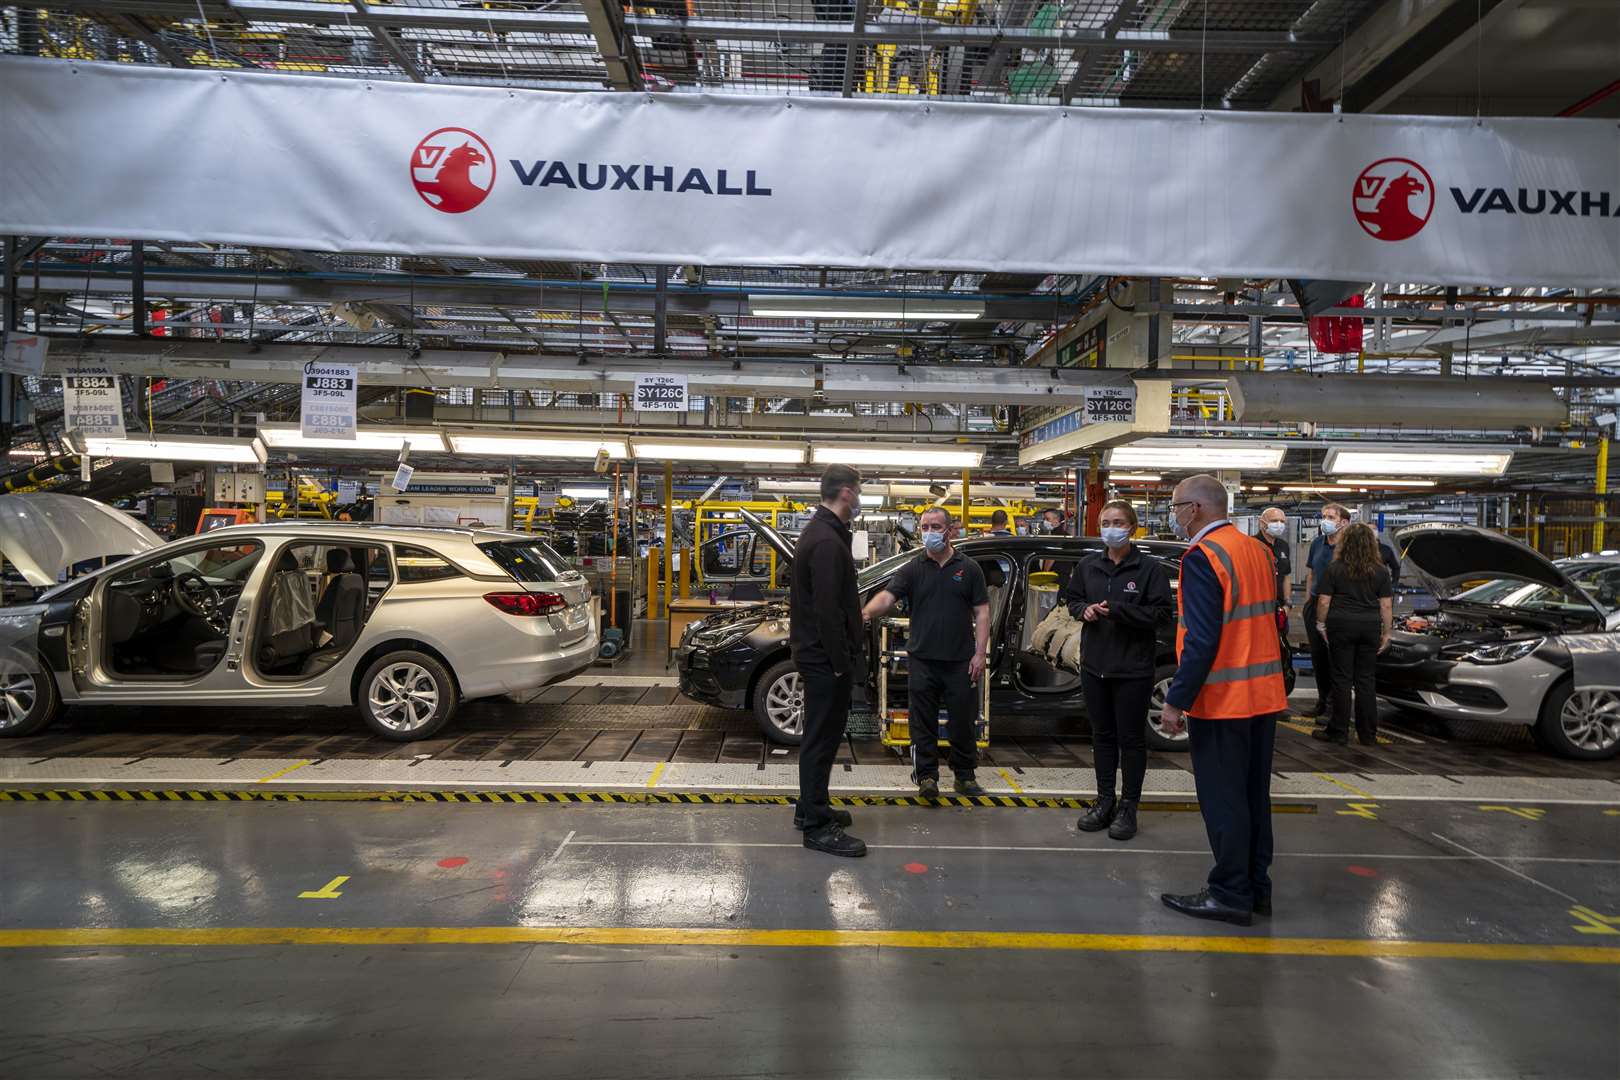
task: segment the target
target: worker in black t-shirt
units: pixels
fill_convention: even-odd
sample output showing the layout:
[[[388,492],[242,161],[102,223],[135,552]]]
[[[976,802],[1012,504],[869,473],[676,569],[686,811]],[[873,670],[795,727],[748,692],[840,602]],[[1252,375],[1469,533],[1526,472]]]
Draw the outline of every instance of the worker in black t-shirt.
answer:
[[[1319,739],[1347,746],[1353,691],[1355,721],[1359,740],[1364,746],[1377,744],[1376,658],[1391,642],[1393,606],[1391,576],[1384,562],[1376,534],[1363,523],[1349,525],[1334,550],[1334,557],[1322,578],[1315,610],[1305,612],[1326,640],[1333,670],[1332,703],[1327,727],[1311,733]]]
[[[866,605],[861,615],[866,622],[882,616],[901,599],[909,599],[911,607],[907,639],[910,736],[919,793],[928,799],[938,795],[938,715],[942,699],[949,716],[950,763],[955,776],[955,793],[972,796],[985,794],[975,777],[977,761],[976,732],[980,713],[975,685],[985,676],[990,630],[990,600],[982,568],[951,545],[955,524],[951,514],[939,506],[925,510],[918,524],[925,551],[902,567]]]

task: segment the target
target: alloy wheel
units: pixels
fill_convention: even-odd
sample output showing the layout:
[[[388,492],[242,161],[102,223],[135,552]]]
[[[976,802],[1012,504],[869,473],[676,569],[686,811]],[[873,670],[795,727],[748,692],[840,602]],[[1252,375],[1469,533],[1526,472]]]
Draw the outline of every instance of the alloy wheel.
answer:
[[[1573,745],[1583,750],[1602,751],[1612,749],[1620,740],[1620,694],[1612,690],[1587,689],[1573,691],[1561,709],[1560,722],[1563,733]]]
[[[394,731],[406,732],[417,730],[429,722],[439,708],[439,690],[433,677],[426,669],[414,663],[399,663],[381,669],[373,680],[368,697],[372,714],[378,722]]]
[[[0,728],[12,727],[22,723],[35,708],[39,692],[33,674],[20,671],[0,671]]]
[[[797,670],[785,674],[773,682],[767,691],[766,704],[766,713],[773,726],[785,735],[803,735],[803,680]]]
[[[1173,741],[1184,741],[1189,737],[1186,728],[1176,735],[1169,735],[1162,729],[1162,715],[1166,702],[1166,696],[1172,681],[1169,677],[1155,682],[1150,701],[1148,722],[1153,731],[1162,738]]]

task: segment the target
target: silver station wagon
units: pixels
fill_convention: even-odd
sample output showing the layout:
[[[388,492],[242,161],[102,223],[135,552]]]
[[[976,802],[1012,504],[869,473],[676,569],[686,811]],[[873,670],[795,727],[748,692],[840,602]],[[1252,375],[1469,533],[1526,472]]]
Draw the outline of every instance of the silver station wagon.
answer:
[[[545,543],[530,536],[490,530],[289,522],[226,527],[164,545],[49,590],[28,605],[0,608],[0,736],[22,736],[44,729],[65,705],[96,704],[186,706],[356,706],[373,733],[404,742],[431,736],[450,720],[460,701],[537,688],[572,676],[594,662],[600,628],[588,583]]]

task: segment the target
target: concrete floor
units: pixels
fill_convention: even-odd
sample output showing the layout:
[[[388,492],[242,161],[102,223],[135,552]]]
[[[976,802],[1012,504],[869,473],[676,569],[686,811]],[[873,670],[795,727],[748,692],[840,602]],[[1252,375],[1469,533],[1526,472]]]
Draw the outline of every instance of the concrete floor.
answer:
[[[1381,806],[1369,816],[1325,803],[1318,814],[1277,814],[1276,914],[1247,930],[1183,919],[1158,904],[1159,891],[1195,889],[1209,865],[1200,819],[1192,813],[1151,813],[1130,845],[1075,832],[1072,813],[1054,810],[877,808],[857,811],[857,833],[874,846],[867,860],[839,860],[803,851],[782,807],[9,804],[0,812],[0,1076],[312,1076],[1047,1077],[1615,1077],[1620,1062],[1620,819],[1614,805],[1516,807],[1515,812],[1434,801]]]

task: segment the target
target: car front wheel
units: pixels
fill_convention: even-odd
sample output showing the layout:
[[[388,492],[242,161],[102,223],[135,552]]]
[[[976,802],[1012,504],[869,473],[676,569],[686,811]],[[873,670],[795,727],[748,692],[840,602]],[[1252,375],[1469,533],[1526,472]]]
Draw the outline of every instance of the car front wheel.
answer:
[[[786,745],[800,745],[804,729],[804,681],[792,660],[782,660],[769,667],[760,678],[755,691],[753,707],[757,722],[768,741]]]
[[[17,650],[0,650],[0,737],[24,737],[41,731],[53,721],[61,711],[61,703],[54,680],[44,664]]]
[[[1608,759],[1620,753],[1620,690],[1596,688],[1577,689],[1570,678],[1555,686],[1544,702],[1536,728],[1539,742],[1554,753],[1569,758],[1588,760]]]
[[[1165,703],[1165,696],[1174,678],[1176,670],[1175,665],[1166,665],[1157,669],[1150,703],[1146,739],[1149,749],[1164,751],[1186,751],[1189,747],[1188,734],[1184,727],[1180,734],[1172,736],[1165,733],[1162,727],[1162,714]]]
[[[406,742],[430,737],[449,721],[457,706],[457,690],[450,672],[440,661],[427,654],[409,649],[383,655],[367,669],[360,683],[358,706],[367,725],[375,734],[392,741]]]

